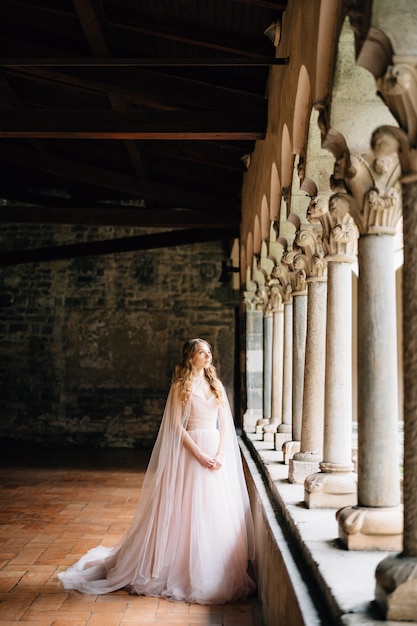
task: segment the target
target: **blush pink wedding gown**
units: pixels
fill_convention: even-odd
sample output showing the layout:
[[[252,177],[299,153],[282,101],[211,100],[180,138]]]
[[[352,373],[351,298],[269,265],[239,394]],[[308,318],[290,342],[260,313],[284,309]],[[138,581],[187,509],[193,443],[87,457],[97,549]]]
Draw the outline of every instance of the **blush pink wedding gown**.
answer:
[[[254,558],[253,524],[238,444],[227,398],[223,388],[224,406],[219,406],[213,393],[206,399],[194,389],[185,408],[177,402],[171,388],[157,440],[149,463],[136,514],[129,530],[119,545],[114,548],[99,546],[91,550],[69,569],[58,576],[65,589],[76,589],[87,594],[103,594],[124,588],[135,594],[206,604],[218,604],[245,598],[254,592],[255,584],[247,572],[248,562]],[[182,444],[179,432],[183,426],[202,450],[214,457],[218,449],[220,437],[218,426],[219,411],[225,411],[227,430],[223,464],[219,470],[206,469]]]

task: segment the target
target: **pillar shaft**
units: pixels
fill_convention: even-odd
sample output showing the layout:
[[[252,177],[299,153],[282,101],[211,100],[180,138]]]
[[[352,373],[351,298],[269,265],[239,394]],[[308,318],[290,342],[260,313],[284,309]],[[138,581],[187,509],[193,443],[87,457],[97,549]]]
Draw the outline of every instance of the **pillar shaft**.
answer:
[[[290,460],[300,449],[302,422],[303,392],[304,384],[305,353],[307,320],[307,292],[300,292],[293,292],[293,305],[292,356],[292,423],[291,440],[284,443],[283,447],[284,463],[288,465]]]
[[[326,317],[326,305],[327,285],[326,281],[309,281],[308,294],[307,327],[305,362],[305,366],[301,444],[300,452],[313,454],[321,459],[323,447],[323,421],[324,399],[325,351]]]
[[[291,433],[292,415],[292,359],[293,361],[292,344],[293,316],[293,309],[292,300],[284,304],[284,339],[283,372],[283,391],[282,414],[282,423],[285,427],[283,431]]]
[[[246,314],[246,399],[247,406],[244,418],[244,429],[248,432],[255,432],[258,419],[262,418],[263,406],[263,312],[258,310],[254,310],[248,307]]]
[[[392,235],[362,235],[359,240],[358,255],[360,276],[358,283],[358,505],[366,507],[394,507],[400,504],[398,436],[397,393],[397,368],[394,251]]]
[[[325,378],[324,425],[323,461],[320,465],[320,472],[309,475],[305,482],[305,502],[309,508],[339,508],[343,506],[355,505],[357,501],[357,490],[356,477],[353,472],[351,435],[352,431],[352,385],[351,381],[352,359],[352,311],[351,264],[347,262],[328,261],[328,279],[326,351]]]
[[[283,308],[281,308],[273,311],[273,344],[272,367],[272,418],[274,422],[279,424],[281,420],[282,412],[283,375],[283,348],[284,326],[284,319]]]
[[[323,280],[312,280],[308,285],[307,324],[304,379],[303,408],[300,451],[294,454],[293,458],[289,460],[289,481],[295,483],[304,483],[305,478],[310,474],[319,470],[319,463],[322,459],[323,447],[323,435],[325,356],[326,314],[327,281]]]
[[[342,465],[351,468],[352,464],[352,315],[352,272],[350,263],[328,262],[328,286],[325,385],[324,436],[323,461],[330,464]]]
[[[360,235],[358,246],[359,275],[358,288],[358,506],[341,508],[337,513],[340,540],[350,549],[399,551],[402,547],[403,535],[403,516],[400,500],[399,452],[398,447],[396,315],[394,255],[393,235],[381,233]]]
[[[306,338],[307,322],[307,294],[293,294],[293,373],[292,396],[292,437],[293,441],[301,441],[302,416],[303,398]]]
[[[271,408],[272,386],[272,366],[273,334],[273,320],[272,313],[268,311],[265,315],[263,323],[264,324],[263,347],[263,356],[264,360],[263,369],[263,418],[267,420],[271,420]]]

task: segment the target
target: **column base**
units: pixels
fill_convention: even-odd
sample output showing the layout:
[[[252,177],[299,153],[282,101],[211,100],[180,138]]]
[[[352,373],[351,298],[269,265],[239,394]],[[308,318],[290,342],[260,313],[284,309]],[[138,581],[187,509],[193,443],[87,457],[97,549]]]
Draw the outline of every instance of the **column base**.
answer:
[[[303,484],[307,476],[314,473],[319,472],[319,465],[321,461],[321,456],[311,453],[297,452],[289,462],[289,470],[288,479],[290,483]]]
[[[256,434],[263,434],[263,428],[270,423],[270,419],[265,418],[261,418],[257,420],[255,430]]]
[[[370,550],[393,551],[399,552],[402,548],[403,536],[403,506],[393,507],[372,507],[349,506],[337,511],[336,516],[339,527],[339,538],[346,548],[350,550]]]
[[[375,596],[376,602],[383,613],[386,620],[414,622],[417,618],[417,557],[407,557],[400,554],[394,556],[388,556],[379,563],[376,569],[376,585]]]
[[[290,429],[290,432],[279,432],[275,433],[274,442],[274,446],[275,450],[282,452],[283,452],[283,447],[286,442],[291,440],[292,435]]]
[[[305,503],[308,508],[334,508],[338,509],[348,506],[355,506],[357,503],[357,476],[351,471],[344,471],[326,472],[322,471],[308,476],[305,480],[304,487]]]
[[[275,437],[275,435],[279,426],[279,422],[276,421],[272,419],[269,423],[262,428],[263,438],[264,441],[273,442]]]
[[[283,447],[284,463],[285,465],[289,465],[290,459],[292,459],[294,455],[300,451],[300,441],[288,441],[284,443]]]
[[[244,430],[248,433],[256,433],[256,427],[257,423],[262,416],[262,412],[259,410],[249,409],[244,413],[243,418],[243,426]]]

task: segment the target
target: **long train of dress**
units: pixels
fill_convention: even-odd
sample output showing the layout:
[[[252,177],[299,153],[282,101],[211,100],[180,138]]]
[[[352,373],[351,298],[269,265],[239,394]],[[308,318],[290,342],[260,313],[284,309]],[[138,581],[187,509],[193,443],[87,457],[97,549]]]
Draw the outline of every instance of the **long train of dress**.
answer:
[[[125,587],[131,593],[206,604],[216,604],[246,597],[254,592],[255,584],[247,572],[248,560],[253,557],[253,528],[242,465],[233,425],[228,414],[227,445],[222,466],[219,470],[211,470],[202,466],[191,452],[182,445],[165,448],[161,437],[173,436],[174,414],[179,410],[170,392],[159,436],[152,456],[158,455],[149,465],[136,516],[128,532],[117,548],[99,546],[91,550],[69,569],[58,576],[64,588],[75,589],[87,594],[105,594]],[[214,457],[219,447],[218,410],[230,411],[228,405],[220,409],[213,394],[207,399],[193,392],[182,423],[191,437],[203,451]]]

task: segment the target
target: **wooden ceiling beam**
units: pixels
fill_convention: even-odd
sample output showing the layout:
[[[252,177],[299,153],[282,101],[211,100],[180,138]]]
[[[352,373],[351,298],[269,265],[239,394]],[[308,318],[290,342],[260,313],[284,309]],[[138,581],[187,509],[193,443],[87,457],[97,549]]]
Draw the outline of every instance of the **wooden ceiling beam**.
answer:
[[[190,79],[134,68],[127,71],[119,69],[116,74],[107,68],[102,68],[98,72],[85,67],[82,71],[68,68],[62,71],[35,67],[31,68],[10,68],[7,73],[38,82],[44,81],[66,85],[89,92],[107,93],[112,92],[118,93],[133,103],[163,110],[175,110],[194,107],[203,102],[206,110],[221,110],[229,105],[237,110],[250,107],[254,110],[265,101],[265,96],[244,90],[206,83],[201,75],[199,82]]]
[[[185,142],[175,141],[153,141],[149,140],[144,146],[146,151],[149,145],[150,153],[167,156],[171,158],[195,163],[199,163],[210,168],[218,168],[235,172],[243,173],[245,168],[241,160],[245,151],[245,146],[231,146],[229,142],[221,144],[209,141],[199,142],[195,142],[191,140]],[[247,147],[248,151],[254,149]]]
[[[108,16],[109,24],[117,30],[121,30],[186,44],[191,46],[223,53],[227,55],[235,55],[247,58],[255,58],[268,60],[274,56],[267,56],[261,46],[252,44],[248,40],[234,36],[229,33],[225,36],[221,31],[214,32],[196,25],[179,27],[156,21],[149,20],[149,16],[134,16],[113,12]]]
[[[170,247],[182,245],[193,245],[197,243],[205,243],[211,241],[219,241],[237,238],[240,230],[237,228],[206,229],[188,229],[163,232],[153,234],[108,240],[96,241],[35,249],[7,251],[0,252],[0,266],[11,266],[26,263],[67,259],[90,256],[104,255]]]
[[[92,53],[95,57],[102,58],[107,58],[111,57],[111,47],[109,44],[110,39],[108,33],[108,29],[107,20],[100,0],[72,0],[75,9],[80,23],[85,35]]]
[[[206,189],[199,193],[169,185],[162,182],[154,183],[147,181],[139,181],[135,178],[69,160],[41,154],[21,148],[16,148],[8,143],[7,150],[0,151],[0,160],[13,163],[62,177],[71,180],[76,180],[100,189],[111,189],[126,197],[138,198],[157,202],[162,205],[206,210],[210,210],[214,207],[225,210],[236,210],[237,199],[227,198],[221,198],[207,194]]]
[[[79,67],[109,68],[134,67],[196,67],[200,68],[207,67],[265,67],[289,64],[289,57],[255,58],[237,57],[209,58],[205,57],[175,58],[171,57],[167,58],[71,58],[49,58],[0,58],[0,67],[6,68],[17,67],[68,67],[72,68]]]
[[[107,16],[108,27],[118,30],[127,30],[168,40],[176,41],[200,48],[219,51],[224,53],[234,55],[236,54],[251,58],[265,58],[265,54],[259,45],[230,33],[224,33],[219,29],[214,30],[204,29],[199,25],[186,23],[181,27],[151,20],[148,16],[134,16],[109,9]],[[51,3],[47,6],[33,0],[13,0],[15,5],[65,17],[75,22],[77,16]],[[274,0],[232,0],[236,2],[256,6],[274,11],[274,16],[279,18],[281,12],[286,9],[287,2],[278,2]],[[88,10],[81,5],[81,9],[77,8],[78,17],[80,18],[79,10],[82,10],[81,16]],[[81,4],[84,0],[72,0]]]
[[[15,201],[0,205],[0,223],[65,224],[79,224],[95,226],[113,226],[155,228],[206,228],[210,229],[229,228],[237,228],[240,220],[239,212],[231,210],[227,212],[215,210],[203,211],[174,208],[168,209],[146,209],[121,206],[116,203],[110,208],[107,204],[99,207],[86,205],[82,207],[69,203],[64,207],[58,207],[20,204]]]
[[[145,111],[61,110],[38,110],[0,111],[0,138],[99,139],[113,140],[118,139],[154,139],[163,140],[167,139],[230,140],[255,140],[264,138],[266,131],[266,108],[256,117],[251,113],[237,115],[234,111],[216,114],[205,111]]]
[[[111,56],[111,45],[107,21],[102,4],[100,0],[72,0],[82,27],[88,42],[92,54],[96,57],[100,57],[107,58]],[[139,180],[145,180],[143,161],[138,142],[124,141],[125,148],[130,160]],[[130,103],[120,94],[113,92],[108,92],[107,95],[111,106],[113,110],[126,110],[130,108]]]

